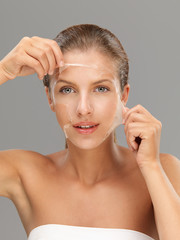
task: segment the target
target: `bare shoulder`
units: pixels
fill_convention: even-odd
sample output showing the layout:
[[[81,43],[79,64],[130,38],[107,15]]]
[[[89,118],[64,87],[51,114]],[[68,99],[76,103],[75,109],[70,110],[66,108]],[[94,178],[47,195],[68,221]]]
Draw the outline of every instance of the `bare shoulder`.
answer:
[[[176,157],[170,154],[162,153],[160,155],[160,161],[163,168],[167,173],[172,174],[177,171],[180,171],[180,160]]]
[[[21,185],[21,177],[23,174],[24,169],[30,168],[29,167],[31,163],[32,166],[32,162],[39,158],[42,158],[41,155],[35,152],[18,149],[10,149],[8,150],[0,151],[0,196],[11,198],[16,189]]]
[[[41,177],[45,175],[55,173],[59,167],[63,164],[63,160],[66,153],[65,149],[54,153],[50,153],[45,155],[37,152],[31,151],[22,151],[21,149],[21,156],[19,160],[19,164],[20,164],[19,168],[23,179],[27,179],[27,176],[31,177],[33,174],[33,178],[36,179],[36,177]]]
[[[167,176],[175,189],[180,196],[180,160],[176,157],[170,154],[161,153],[160,156],[160,161],[163,168]]]
[[[61,161],[62,157],[63,155],[64,157],[64,151],[55,152],[55,153],[46,154],[42,154],[34,151],[26,150],[15,150],[16,159],[18,159],[17,162],[18,166],[19,164],[19,169],[22,170],[21,173],[26,172],[27,167],[30,171],[31,168],[39,170],[47,169],[47,170],[55,166],[58,160]]]
[[[0,154],[5,157],[11,159],[18,159],[22,157],[26,156],[26,157],[39,154],[40,153],[38,153],[34,151],[19,149],[10,149],[6,150],[0,151]]]
[[[1,157],[2,157],[11,163],[14,167],[18,169],[22,164],[32,163],[38,160],[37,159],[40,161],[45,158],[45,156],[37,152],[28,150],[18,149],[11,149],[9,150],[1,151]]]
[[[4,177],[8,177],[10,172],[16,173],[17,176],[22,177],[28,172],[30,172],[30,170],[37,170],[42,169],[54,164],[53,158],[54,159],[58,154],[59,153],[55,153],[46,155],[33,151],[29,150],[17,149],[10,149],[8,150],[0,151],[0,163],[2,171],[3,172],[7,172],[6,176]],[[60,151],[59,154],[60,156]]]
[[[60,160],[62,155],[61,151],[58,153],[54,153],[46,155],[33,151],[29,150],[17,149],[7,149],[9,150],[0,151],[0,196],[7,197],[11,199],[17,194],[17,190],[25,187],[25,183],[31,183],[33,179],[38,179],[48,173],[54,172],[56,168],[56,159]]]

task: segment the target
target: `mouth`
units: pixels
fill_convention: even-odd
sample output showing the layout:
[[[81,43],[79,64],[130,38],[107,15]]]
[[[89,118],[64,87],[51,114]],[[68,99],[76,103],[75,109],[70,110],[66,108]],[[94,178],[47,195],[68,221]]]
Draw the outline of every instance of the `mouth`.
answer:
[[[97,128],[97,127],[100,125],[95,123],[89,122],[83,122],[79,123],[72,126],[77,130],[78,133],[83,134],[90,134],[94,132]]]

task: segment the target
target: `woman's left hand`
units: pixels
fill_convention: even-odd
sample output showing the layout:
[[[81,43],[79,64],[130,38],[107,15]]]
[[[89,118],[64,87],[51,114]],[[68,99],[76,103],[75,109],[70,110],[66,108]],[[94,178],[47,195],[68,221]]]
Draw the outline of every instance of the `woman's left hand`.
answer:
[[[138,105],[130,109],[126,108],[126,112],[124,114],[124,124],[125,128],[124,128],[128,145],[131,150],[136,153],[136,160],[140,168],[142,168],[147,165],[152,163],[155,162],[159,161],[160,139],[161,133],[161,129],[162,125],[160,121],[153,117],[145,108],[140,105]]]

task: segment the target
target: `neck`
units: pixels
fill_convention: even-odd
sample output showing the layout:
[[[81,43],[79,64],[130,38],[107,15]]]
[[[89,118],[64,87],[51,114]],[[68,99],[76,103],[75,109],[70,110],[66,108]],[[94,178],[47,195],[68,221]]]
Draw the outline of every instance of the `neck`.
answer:
[[[118,146],[114,143],[114,139],[113,136],[109,136],[103,143],[96,148],[88,150],[84,149],[77,148],[76,146],[71,143],[68,143],[68,146],[66,158],[66,166],[69,170],[69,174],[70,173],[81,183],[85,185],[92,185],[105,179],[117,171],[119,162],[119,153]]]

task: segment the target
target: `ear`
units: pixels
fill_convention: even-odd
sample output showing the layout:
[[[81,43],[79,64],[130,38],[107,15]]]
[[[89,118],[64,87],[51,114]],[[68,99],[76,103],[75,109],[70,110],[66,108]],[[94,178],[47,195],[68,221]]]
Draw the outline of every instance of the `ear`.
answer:
[[[126,105],[128,100],[130,88],[130,85],[128,84],[127,83],[124,87],[124,91],[123,89],[121,100],[124,105],[125,107]]]
[[[49,105],[52,111],[55,112],[54,104],[51,97],[49,92],[49,88],[45,86],[46,97],[47,95]]]

